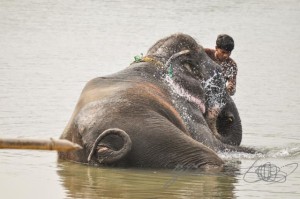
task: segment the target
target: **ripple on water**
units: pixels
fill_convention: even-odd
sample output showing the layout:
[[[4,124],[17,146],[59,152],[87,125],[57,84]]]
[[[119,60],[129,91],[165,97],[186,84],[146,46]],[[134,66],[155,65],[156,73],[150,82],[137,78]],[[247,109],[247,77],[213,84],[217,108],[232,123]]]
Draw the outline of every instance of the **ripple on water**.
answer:
[[[290,158],[295,157],[300,155],[300,148],[299,144],[296,144],[292,145],[288,146],[290,147],[280,148],[256,148],[256,150],[260,152],[253,154],[252,154],[240,152],[222,152],[218,153],[218,154],[223,160],[228,161],[239,159],[240,160],[246,159],[247,160],[257,159],[266,158]]]

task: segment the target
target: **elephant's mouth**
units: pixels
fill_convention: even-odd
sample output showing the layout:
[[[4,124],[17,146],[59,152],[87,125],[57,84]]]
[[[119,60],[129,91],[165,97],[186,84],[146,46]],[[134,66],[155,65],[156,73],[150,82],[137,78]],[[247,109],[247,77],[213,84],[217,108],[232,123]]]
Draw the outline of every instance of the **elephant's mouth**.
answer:
[[[177,84],[168,76],[167,75],[166,80],[169,84],[172,89],[173,93],[174,93],[182,97],[183,97],[190,102],[196,104],[203,114],[205,113],[206,109],[205,110],[205,105],[202,100],[198,97],[198,98],[193,95],[187,90],[181,86]]]

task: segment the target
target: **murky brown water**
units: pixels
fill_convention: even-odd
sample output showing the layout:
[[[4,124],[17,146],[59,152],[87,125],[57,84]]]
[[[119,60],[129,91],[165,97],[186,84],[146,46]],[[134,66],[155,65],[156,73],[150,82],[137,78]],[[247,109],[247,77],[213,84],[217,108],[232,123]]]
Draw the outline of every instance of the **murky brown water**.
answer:
[[[221,173],[219,174],[202,174],[194,172],[162,170],[148,170],[126,169],[108,169],[89,167],[85,167],[81,165],[74,166],[74,164],[63,162],[65,163],[60,164],[58,173],[63,181],[63,185],[70,191],[69,196],[75,198],[99,198],[100,194],[106,197],[119,198],[173,198],[210,197],[229,198],[233,197],[233,191],[234,187],[233,183],[237,181],[235,177]]]
[[[183,32],[189,34],[206,47],[214,47],[216,36],[221,33],[228,33],[235,39],[236,47],[232,55],[239,67],[237,93],[234,98],[239,109],[242,120],[244,133],[242,144],[267,151],[264,157],[244,154],[219,154],[232,166],[224,172],[212,174],[180,171],[106,168],[95,168],[68,162],[57,161],[56,152],[0,150],[0,198],[300,198],[300,166],[293,171],[293,163],[300,163],[300,116],[300,81],[298,75],[300,71],[300,38],[300,0],[256,1],[246,1],[236,0],[228,2],[219,0],[211,1],[153,1],[146,3],[139,1],[77,1],[71,0],[59,1],[39,0],[17,1],[0,0],[0,137],[59,137],[71,115],[81,91],[86,82],[94,77],[106,75],[120,70],[129,65],[135,55],[146,52],[149,47],[159,39],[176,32]],[[258,175],[252,172],[263,164],[268,171],[279,170],[278,175],[282,181],[273,183],[262,181],[254,182]],[[273,177],[270,172],[263,177]]]

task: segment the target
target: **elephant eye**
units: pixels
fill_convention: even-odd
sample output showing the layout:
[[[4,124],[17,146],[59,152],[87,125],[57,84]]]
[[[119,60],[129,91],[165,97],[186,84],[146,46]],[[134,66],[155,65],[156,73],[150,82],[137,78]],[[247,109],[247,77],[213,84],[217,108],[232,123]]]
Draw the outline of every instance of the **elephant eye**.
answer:
[[[227,119],[228,122],[232,123],[234,121],[234,117],[232,116],[228,116]]]
[[[193,72],[189,63],[184,63],[184,67],[191,73]]]
[[[187,71],[193,75],[197,76],[198,78],[202,78],[201,71],[200,71],[198,66],[197,68],[197,65],[190,60],[188,60],[184,62],[183,65],[187,70]]]

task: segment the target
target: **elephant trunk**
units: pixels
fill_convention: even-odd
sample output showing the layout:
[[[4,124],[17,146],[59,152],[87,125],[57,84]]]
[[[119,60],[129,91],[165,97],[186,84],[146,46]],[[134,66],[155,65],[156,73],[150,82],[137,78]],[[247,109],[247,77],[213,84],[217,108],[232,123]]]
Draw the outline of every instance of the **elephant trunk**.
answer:
[[[219,140],[226,144],[227,144],[235,146],[239,146],[241,142],[242,138],[242,126],[240,117],[234,102],[233,101],[229,101],[223,108],[220,113],[217,119],[216,126],[217,130],[219,137],[218,135]]]
[[[242,126],[240,121],[235,121],[234,124],[233,122],[230,118],[227,125],[227,126],[220,125],[219,126],[217,122],[217,127],[220,141],[224,142],[223,143],[235,146],[239,146],[241,142],[242,138]],[[233,123],[233,124],[229,124],[231,123]]]
[[[128,134],[124,131],[120,129],[116,128],[110,128],[101,133],[96,140],[93,145],[89,155],[88,157],[88,161],[89,163],[92,159],[95,153],[97,153],[96,158],[98,163],[108,164],[113,163],[121,159],[127,155],[131,149],[132,145],[132,142]],[[106,137],[111,135],[115,135],[121,138],[123,143],[123,145],[120,149],[116,150],[108,146],[104,146],[99,143]]]
[[[240,117],[237,109],[234,102],[230,100],[220,109],[215,107],[211,108],[209,108],[205,116],[206,121],[213,135],[224,144],[235,146],[239,146],[241,142],[242,138],[242,126]]]

